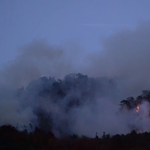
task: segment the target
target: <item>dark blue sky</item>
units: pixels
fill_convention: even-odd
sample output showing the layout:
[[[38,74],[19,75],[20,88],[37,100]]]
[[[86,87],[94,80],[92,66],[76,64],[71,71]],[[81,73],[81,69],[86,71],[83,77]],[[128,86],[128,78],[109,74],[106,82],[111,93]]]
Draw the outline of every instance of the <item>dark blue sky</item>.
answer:
[[[0,69],[4,63],[13,59],[17,56],[19,47],[29,43],[35,39],[46,39],[50,45],[54,45],[61,46],[66,45],[69,43],[73,43],[77,45],[87,52],[100,50],[101,46],[100,41],[101,37],[105,37],[109,35],[124,29],[128,28],[133,29],[140,23],[144,21],[150,20],[150,0],[0,0],[0,50],[1,54],[0,61]]]

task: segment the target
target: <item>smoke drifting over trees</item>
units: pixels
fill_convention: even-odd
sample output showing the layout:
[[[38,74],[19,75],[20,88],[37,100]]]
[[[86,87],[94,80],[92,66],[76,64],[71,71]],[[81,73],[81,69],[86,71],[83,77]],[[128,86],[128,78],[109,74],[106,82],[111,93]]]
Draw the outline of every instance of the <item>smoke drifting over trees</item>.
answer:
[[[34,41],[27,45],[22,47],[18,56],[14,61],[10,62],[6,65],[5,69],[0,71],[0,100],[0,125],[11,124],[20,128],[24,125],[28,126],[31,123],[34,127],[38,126],[46,130],[51,130],[58,136],[65,134],[70,134],[74,133],[94,136],[96,132],[102,133],[104,131],[111,134],[122,133],[126,133],[130,131],[132,127],[137,129],[141,127],[143,131],[150,130],[148,129],[150,119],[146,114],[149,110],[149,103],[147,102],[140,104],[141,109],[146,112],[146,113],[142,113],[142,120],[137,117],[136,110],[133,109],[125,113],[119,113],[119,105],[120,101],[130,96],[136,96],[140,94],[142,90],[150,88],[149,76],[150,70],[149,64],[150,48],[150,22],[146,22],[139,25],[136,30],[125,30],[101,40],[103,48],[100,51],[88,54],[70,46],[70,50],[56,46],[58,47],[51,46],[45,41]]]

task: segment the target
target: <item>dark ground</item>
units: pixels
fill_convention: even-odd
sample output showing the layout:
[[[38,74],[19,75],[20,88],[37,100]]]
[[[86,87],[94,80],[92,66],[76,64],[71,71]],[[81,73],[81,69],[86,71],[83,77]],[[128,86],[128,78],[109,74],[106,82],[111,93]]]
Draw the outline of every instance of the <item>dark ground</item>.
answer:
[[[20,132],[15,128],[9,125],[5,125],[0,127],[0,150],[150,150],[150,133],[146,132],[137,134],[134,130],[130,134],[124,135],[115,135],[111,137],[110,136],[110,135],[104,133],[102,137],[95,136],[95,138],[89,138],[85,136],[79,137],[75,134],[73,135],[60,138],[56,138],[53,134],[52,132],[47,132],[47,133],[37,128],[36,128],[34,132],[30,133],[29,133],[25,130]]]

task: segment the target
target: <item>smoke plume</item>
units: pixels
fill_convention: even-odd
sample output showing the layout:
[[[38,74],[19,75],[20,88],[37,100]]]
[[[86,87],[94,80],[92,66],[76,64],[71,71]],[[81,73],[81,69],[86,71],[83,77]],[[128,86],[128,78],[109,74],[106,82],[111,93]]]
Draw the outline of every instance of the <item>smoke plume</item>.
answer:
[[[31,123],[35,126],[39,126],[46,130],[52,130],[56,135],[71,134],[75,133],[82,135],[94,136],[96,131],[101,134],[104,131],[111,134],[130,132],[132,125],[144,131],[150,130],[148,129],[150,119],[146,114],[149,110],[149,103],[141,103],[142,112],[138,118],[135,109],[124,114],[119,114],[119,104],[121,100],[131,96],[136,96],[140,94],[142,90],[149,89],[150,85],[149,79],[150,69],[149,65],[150,63],[149,55],[150,57],[150,22],[141,23],[135,30],[123,30],[109,37],[101,39],[102,49],[96,52],[87,53],[74,45],[70,45],[69,48],[49,45],[45,40],[35,40],[19,49],[19,53],[16,59],[6,64],[5,69],[1,70],[0,75],[0,125],[7,124],[18,125],[23,126]]]

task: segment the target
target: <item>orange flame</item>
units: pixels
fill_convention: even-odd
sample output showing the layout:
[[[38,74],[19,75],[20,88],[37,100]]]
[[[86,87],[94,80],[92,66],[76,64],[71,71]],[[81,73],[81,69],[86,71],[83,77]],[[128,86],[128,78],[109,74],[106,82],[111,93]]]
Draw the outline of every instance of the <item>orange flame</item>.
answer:
[[[136,111],[138,114],[140,109],[139,107],[140,106],[135,107],[137,108]]]

